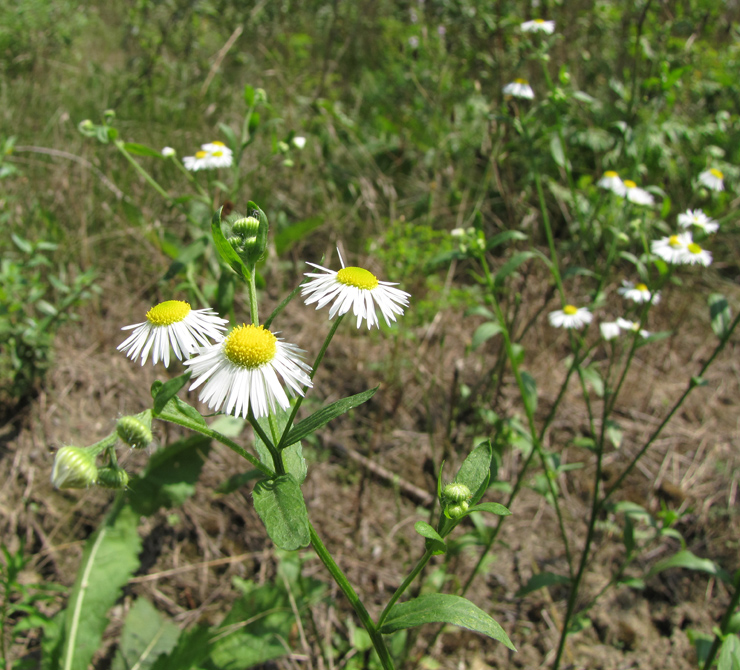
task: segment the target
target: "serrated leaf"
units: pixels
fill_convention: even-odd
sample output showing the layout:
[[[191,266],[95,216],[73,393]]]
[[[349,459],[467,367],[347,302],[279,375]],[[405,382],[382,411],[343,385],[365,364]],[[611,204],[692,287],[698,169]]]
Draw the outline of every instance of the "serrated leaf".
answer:
[[[484,494],[490,478],[490,466],[493,455],[490,439],[472,450],[461,466],[454,480],[455,483],[465,484],[472,493],[469,503],[471,506],[476,504]]]
[[[221,228],[221,213],[222,209],[218,209],[213,215],[211,226],[212,235],[216,249],[223,261],[247,282],[249,281],[250,271],[237,253],[226,239]]]
[[[501,516],[506,516],[511,515],[510,509],[498,503],[490,502],[483,502],[485,503],[480,503],[469,508],[467,512],[469,514],[475,512],[486,512]]]
[[[564,585],[570,583],[570,579],[566,576],[560,575],[547,571],[543,571],[532,576],[528,581],[526,585],[517,591],[516,597],[521,597],[545,587],[555,585]]]
[[[129,670],[135,667],[140,670],[149,670],[161,654],[169,654],[175,646],[180,635],[180,628],[160,614],[149,601],[144,598],[138,598],[128,613],[121,636],[119,646],[111,666],[111,670]]]
[[[255,509],[265,525],[269,536],[278,548],[290,551],[305,547],[310,543],[310,536],[307,511],[300,487],[292,475],[287,474],[268,480],[262,480],[254,487],[253,494]]]
[[[407,602],[394,605],[379,632],[386,634],[428,623],[447,623],[463,627],[488,636],[500,642],[513,651],[516,650],[503,628],[490,616],[467,599],[457,596],[446,594],[428,594]]]
[[[61,657],[62,667],[66,670],[87,670],[93,655],[100,645],[102,635],[108,623],[107,613],[120,596],[122,589],[139,566],[138,556],[141,546],[141,541],[137,532],[138,515],[129,507],[117,502],[107,518],[86,544],[76,581],[72,589],[65,617],[66,637]]]
[[[141,144],[133,143],[123,143],[123,149],[132,155],[156,157],[163,158],[161,152]]]
[[[527,371],[522,371],[521,374],[522,383],[524,388],[523,399],[531,414],[536,412],[538,401],[536,382],[532,376]]]
[[[154,416],[158,416],[162,411],[170,400],[175,397],[178,392],[185,386],[190,379],[191,371],[185,373],[168,381],[155,389],[153,384],[152,391],[154,399],[152,412]]]
[[[709,296],[708,303],[710,311],[711,327],[717,337],[721,339],[725,337],[731,324],[732,318],[731,312],[728,301],[722,294],[714,293]]]
[[[674,555],[658,562],[652,567],[648,573],[647,577],[651,577],[667,569],[674,568],[680,568],[703,572],[710,574],[719,578],[726,583],[732,583],[730,575],[713,561],[709,559],[702,559],[698,557],[689,550],[681,550]]]
[[[510,275],[512,274],[524,263],[537,255],[535,252],[529,251],[522,251],[513,255],[498,271],[495,276],[495,283],[500,284]]]
[[[474,351],[476,349],[482,344],[489,339],[502,332],[503,330],[500,324],[494,321],[490,321],[479,326],[474,333],[471,346]]]
[[[281,441],[280,448],[282,449],[310,435],[333,419],[362,404],[371,398],[377,391],[379,386],[355,395],[344,398],[322,408],[297,424],[293,427],[285,438]]]
[[[210,630],[203,626],[196,626],[183,632],[180,636],[176,645],[168,655],[160,655],[151,668],[151,670],[189,670],[195,667],[199,668],[201,664],[210,654],[212,647]]]

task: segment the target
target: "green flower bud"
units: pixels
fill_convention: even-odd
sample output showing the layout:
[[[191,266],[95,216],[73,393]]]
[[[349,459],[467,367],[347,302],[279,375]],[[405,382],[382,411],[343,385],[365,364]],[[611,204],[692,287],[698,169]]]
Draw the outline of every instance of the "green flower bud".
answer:
[[[98,475],[96,484],[102,487],[110,489],[123,489],[127,487],[129,482],[129,477],[126,471],[120,468],[104,467],[98,468]]]
[[[465,515],[469,508],[469,505],[467,501],[463,501],[457,504],[448,505],[444,510],[444,513],[447,518],[454,520],[458,519]]]
[[[143,449],[149,446],[153,440],[153,436],[149,426],[139,418],[135,416],[124,416],[119,419],[117,423],[116,430],[119,437],[123,442],[135,449]]]
[[[442,495],[445,500],[454,503],[460,503],[467,500],[471,497],[471,493],[469,489],[466,485],[459,483],[455,483],[453,482],[445,486],[442,492]]]
[[[51,482],[56,489],[71,488],[86,488],[94,484],[98,476],[98,472],[95,462],[95,455],[86,449],[73,446],[67,446],[57,450],[51,476]]]
[[[289,151],[289,145],[285,142],[283,141],[279,141],[277,145],[278,150],[282,153],[285,153]]]
[[[237,236],[230,236],[227,240],[230,245],[235,249],[237,250],[241,250],[242,240],[242,238]]]
[[[234,222],[232,229],[234,234],[244,238],[252,238],[256,236],[259,228],[259,219],[252,216],[240,218]]]
[[[255,104],[266,103],[267,101],[267,94],[264,88],[257,88],[255,91]]]

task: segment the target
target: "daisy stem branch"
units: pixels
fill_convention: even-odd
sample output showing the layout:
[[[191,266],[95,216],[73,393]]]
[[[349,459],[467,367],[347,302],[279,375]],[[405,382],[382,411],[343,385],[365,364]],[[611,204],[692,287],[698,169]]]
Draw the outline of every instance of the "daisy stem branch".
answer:
[[[96,456],[101,453],[105,450],[115,445],[118,440],[118,435],[116,431],[114,431],[106,437],[94,444],[86,448],[92,453],[92,454]]]
[[[248,412],[248,420],[259,437],[264,443],[271,455],[275,468],[275,473],[271,476],[278,476],[286,474],[281,455],[279,451],[275,446],[273,442],[267,434],[254,416],[251,407]],[[276,420],[271,412],[268,416],[268,421],[270,422],[271,432],[274,432],[272,422]],[[275,430],[277,430],[277,426],[275,423]]]
[[[334,579],[337,584],[349,601],[369,635],[382,664],[383,670],[394,670],[394,665],[382,635],[379,631],[379,627],[373,621],[362,602],[345,575],[333,559],[318,535],[313,525],[309,521],[309,527],[311,542],[317,554]]]
[[[256,288],[256,266],[253,265],[250,269],[250,273],[248,285],[249,287],[250,315],[252,322],[255,326],[259,326],[258,307]]]
[[[427,549],[412,571],[404,580],[394,593],[379,617],[377,625],[380,628],[393,606],[427,564],[433,554],[429,549]]]

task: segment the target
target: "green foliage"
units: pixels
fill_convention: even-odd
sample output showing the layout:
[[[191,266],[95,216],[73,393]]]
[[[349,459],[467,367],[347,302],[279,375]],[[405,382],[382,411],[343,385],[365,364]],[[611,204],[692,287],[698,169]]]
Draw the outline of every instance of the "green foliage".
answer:
[[[290,551],[308,546],[310,541],[309,532],[308,517],[304,499],[298,483],[292,475],[287,474],[268,480],[263,480],[257,483],[253,491],[253,497],[255,508],[266,527],[269,536],[279,548]]]
[[[138,598],[129,611],[125,621],[118,649],[112,663],[111,670],[127,670],[133,667],[149,670],[154,664],[160,655],[170,653],[176,644],[180,635],[180,629],[173,623],[164,618],[146,598]]]

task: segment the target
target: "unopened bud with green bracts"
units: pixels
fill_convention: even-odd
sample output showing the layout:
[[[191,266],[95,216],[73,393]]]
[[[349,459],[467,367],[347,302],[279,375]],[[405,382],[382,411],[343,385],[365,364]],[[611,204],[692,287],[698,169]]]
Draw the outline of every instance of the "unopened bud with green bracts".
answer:
[[[102,467],[98,469],[98,475],[96,484],[104,488],[113,489],[123,489],[127,488],[129,481],[129,477],[126,471],[118,467]]]
[[[151,416],[148,411],[136,416],[124,416],[119,419],[116,426],[116,431],[120,439],[125,443],[135,449],[145,449],[153,442],[153,436],[150,428],[151,424]]]
[[[447,518],[454,520],[458,519],[464,516],[467,512],[469,508],[469,503],[466,501],[462,501],[462,502],[454,504],[447,505],[444,509],[444,513]]]
[[[441,495],[441,503],[444,514],[451,519],[458,519],[465,515],[469,507],[469,500],[472,495],[468,486],[464,484],[454,482],[446,485],[442,490]]]
[[[86,488],[96,483],[98,475],[98,470],[95,463],[96,455],[92,450],[73,446],[62,447],[56,454],[50,480],[56,489],[79,488]]]

